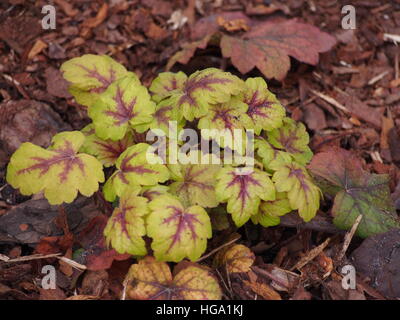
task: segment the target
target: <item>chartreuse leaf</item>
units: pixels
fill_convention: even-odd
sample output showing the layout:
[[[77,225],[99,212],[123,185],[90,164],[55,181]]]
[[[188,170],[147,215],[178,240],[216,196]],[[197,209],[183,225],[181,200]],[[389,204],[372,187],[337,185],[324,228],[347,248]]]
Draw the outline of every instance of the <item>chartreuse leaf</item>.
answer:
[[[163,99],[170,96],[177,90],[181,90],[184,86],[186,82],[187,78],[186,74],[181,71],[177,73],[167,72],[160,73],[153,81],[149,89],[149,90],[153,95],[152,97],[154,101],[159,102]]]
[[[64,78],[70,83],[69,92],[74,96],[76,101],[81,104],[87,106],[91,106],[97,99],[99,94],[103,92],[115,81],[128,75],[138,83],[140,82],[135,74],[126,70],[125,67],[115,61],[111,58],[105,55],[100,56],[91,54],[87,54],[80,57],[69,60],[62,64],[61,69]]]
[[[147,152],[150,145],[144,143],[140,143],[130,147],[124,151],[116,161],[116,167],[117,169],[107,181],[103,189],[105,199],[111,202],[115,200],[116,196],[120,196],[128,189],[133,191],[134,190],[140,189],[140,186],[152,186],[160,182],[164,182],[169,179],[170,172],[164,164],[150,162],[147,157]],[[153,154],[152,158],[161,160],[158,156]]]
[[[146,198],[150,201],[154,200],[158,196],[167,194],[169,190],[169,186],[159,185],[160,184],[153,186],[143,186],[141,189],[141,195]]]
[[[188,164],[184,165],[179,163],[177,164],[172,164],[168,165],[171,173],[171,179],[175,181],[170,186],[170,192],[178,197],[185,206],[198,205],[211,208],[218,206],[219,203],[216,198],[215,191],[215,177],[221,168],[221,165],[217,164]],[[199,157],[197,151],[191,151],[197,154],[193,156]]]
[[[178,262],[186,257],[193,261],[197,260],[206,249],[207,245],[207,239],[211,237],[211,226],[210,219],[206,211],[200,206],[192,206],[185,208],[181,202],[175,197],[171,195],[164,195],[154,199],[149,205],[150,213],[147,218],[147,235],[153,239],[151,247],[157,260]]]
[[[112,215],[109,219],[107,224],[104,230],[104,234],[106,238],[107,245],[111,245],[117,252],[121,254],[128,253],[137,256],[144,256],[147,252],[143,237],[146,233],[144,217],[148,212],[147,198],[138,196],[133,192],[128,191],[122,195],[119,201],[119,206],[114,210]]]
[[[296,162],[303,165],[307,164],[312,158],[312,151],[308,146],[309,140],[309,136],[304,125],[301,123],[297,123],[293,120],[289,118],[284,118],[283,122],[283,126],[268,133],[268,140],[273,146],[277,148],[285,151],[289,153],[294,158]]]
[[[221,289],[215,277],[206,269],[196,264],[192,264],[182,269],[173,277],[169,267],[167,263],[157,261],[152,257],[146,257],[137,263],[131,266],[126,277],[127,287],[127,294],[129,298],[136,300],[220,300],[222,295]]]
[[[252,129],[253,123],[246,113],[248,106],[236,97],[232,97],[228,102],[209,106],[209,112],[199,120],[198,127],[200,129],[211,129],[211,131],[202,131],[201,134],[204,139],[214,139],[223,148],[228,147],[233,150],[240,148],[244,151],[246,146],[246,140],[245,129]],[[235,129],[240,132],[241,132],[242,144],[238,146],[237,142],[238,138],[236,134]],[[225,139],[225,132],[229,133]],[[217,129],[213,131],[212,129]]]
[[[100,95],[98,100],[93,105],[89,107],[89,116],[93,121],[96,133],[96,135],[103,139],[107,139],[118,140],[124,137],[130,126],[140,132],[144,132],[144,129],[140,130],[143,125],[152,121],[152,116],[155,111],[155,104],[151,100],[146,88],[138,83],[135,77],[130,76],[119,80],[110,85],[107,90]]]
[[[257,214],[261,199],[266,201],[275,199],[275,189],[273,184],[267,173],[255,168],[247,174],[241,174],[233,166],[227,166],[220,170],[220,171],[216,178],[217,179],[216,190],[217,199],[221,202],[227,202],[227,210],[232,216],[234,222],[239,227],[246,223],[250,218],[252,216]]]
[[[184,118],[191,121],[195,118],[201,117],[207,114],[208,108],[211,104],[223,103],[229,101],[232,95],[236,95],[244,89],[244,82],[237,77],[227,72],[224,72],[215,68],[208,68],[194,73],[186,80],[184,85],[181,89],[170,91],[168,93],[168,103],[174,106],[174,110],[177,114],[178,119]]]
[[[179,119],[176,111],[174,111],[175,106],[171,101],[167,99],[160,102],[156,105],[154,114],[152,116],[152,122],[144,124],[138,129],[144,128],[145,130],[150,129],[161,129],[169,137],[169,127],[170,121],[177,121],[177,130],[179,133],[186,123],[185,119]]]
[[[234,244],[218,252],[214,260],[214,265],[218,267],[225,266],[227,271],[230,273],[241,273],[248,272],[253,264],[255,260],[255,256],[253,252],[247,247],[241,244]]]
[[[104,175],[101,164],[97,159],[92,156],[78,152],[84,141],[85,137],[81,132],[77,131],[59,133],[53,137],[52,144],[47,150],[35,145],[31,143],[23,143],[12,156],[7,171],[7,180],[14,188],[18,188],[23,195],[30,195],[43,191],[50,204],[70,203],[76,198],[78,191],[85,196],[91,196],[99,187],[99,182],[104,182]]]
[[[302,219],[307,222],[311,220],[315,216],[319,206],[321,191],[314,183],[304,167],[294,162],[274,167],[275,172],[273,175],[272,179],[278,192],[287,192],[287,196],[292,209],[297,210]]]
[[[272,167],[278,167],[287,163],[292,162],[292,158],[289,153],[279,150],[275,148],[268,142],[262,138],[258,136],[255,140],[254,146],[257,151],[257,155],[261,158],[264,168],[270,171],[272,170]]]
[[[89,124],[84,128],[80,131],[86,135],[85,141],[80,150],[82,152],[90,154],[94,156],[106,167],[114,165],[119,156],[130,146],[134,144],[133,136],[131,131],[127,131],[125,135],[121,140],[116,141],[110,140],[112,139],[103,140],[96,136],[93,124]]]
[[[243,94],[243,100],[248,106],[246,115],[251,118],[252,123],[256,134],[260,134],[261,130],[269,131],[282,126],[282,120],[285,115],[285,110],[273,93],[270,92],[264,79],[260,77],[248,78],[245,83],[246,85],[246,89]]]
[[[361,237],[367,237],[376,234],[385,232],[393,228],[400,228],[400,223],[393,202],[390,196],[389,181],[388,175],[380,174],[370,174],[363,169],[360,160],[347,150],[336,148],[331,151],[320,153],[314,157],[309,167],[313,175],[322,180],[324,186],[328,186],[330,192],[334,190],[336,194],[332,211],[334,218],[333,222],[338,227],[342,229],[350,229],[359,215],[363,216],[361,221],[357,229],[357,234]]]
[[[276,199],[271,201],[262,201],[260,205],[260,209],[258,213],[252,217],[253,224],[260,224],[265,227],[275,226],[280,223],[280,217],[292,211],[289,200],[286,193],[276,192]]]

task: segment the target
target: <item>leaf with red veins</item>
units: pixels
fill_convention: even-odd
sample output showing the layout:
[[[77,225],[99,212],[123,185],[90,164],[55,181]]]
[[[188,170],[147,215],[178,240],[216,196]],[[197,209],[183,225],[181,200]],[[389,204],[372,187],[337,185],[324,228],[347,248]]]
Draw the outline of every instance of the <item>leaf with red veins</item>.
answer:
[[[201,131],[202,138],[210,140],[211,139],[215,140],[218,145],[223,148],[228,147],[233,150],[237,150],[241,148],[245,151],[246,143],[246,137],[245,130],[252,129],[253,125],[251,120],[246,113],[248,106],[237,97],[233,97],[229,102],[209,106],[209,112],[199,120],[198,127],[200,129],[209,129]],[[242,144],[239,143],[239,139],[236,138],[239,131],[242,139]]]
[[[162,195],[149,203],[150,213],[147,217],[147,235],[153,239],[151,247],[157,260],[178,262],[187,257],[192,261],[196,260],[205,252],[207,245],[207,239],[211,237],[211,223],[207,212],[200,206],[192,206],[185,208],[183,204],[175,197],[171,195]]]
[[[269,90],[264,78],[258,77],[256,78],[249,78],[245,81],[247,89],[243,95],[243,101],[248,105],[247,116],[250,117],[256,134],[259,135],[262,130],[270,131],[271,130],[282,126],[282,120],[285,115],[285,110],[275,96]]]
[[[89,107],[89,115],[93,122],[97,136],[105,140],[110,139],[115,141],[123,138],[130,127],[134,128],[137,132],[144,132],[145,128],[143,125],[150,123],[153,119],[153,115],[155,111],[155,104],[151,100],[146,88],[138,83],[134,77],[125,77],[109,86],[107,90],[100,95],[98,100],[93,105]]]
[[[94,156],[106,167],[113,166],[118,158],[126,149],[134,144],[133,136],[131,131],[127,131],[126,135],[120,140],[116,141],[110,140],[103,140],[95,135],[95,131],[91,123],[80,131],[85,134],[86,138],[84,143],[80,150],[82,152],[90,154]]]
[[[194,263],[180,270],[173,276],[167,263],[158,261],[152,257],[147,256],[136,264],[132,265],[126,277],[127,289],[127,295],[130,299],[139,300],[220,300],[222,295],[217,279],[211,273],[203,267]]]
[[[311,159],[313,154],[311,150],[308,145],[309,141],[309,136],[304,125],[301,123],[297,123],[293,120],[289,118],[284,118],[283,122],[283,126],[277,129],[271,131],[267,133],[268,140],[273,146],[284,151],[285,151],[291,155],[295,161],[302,165],[307,164]]]
[[[99,187],[99,182],[104,182],[104,176],[101,163],[93,156],[78,152],[84,141],[84,135],[78,131],[59,133],[53,137],[52,144],[47,150],[30,143],[23,143],[11,158],[7,171],[7,181],[15,188],[19,188],[21,193],[25,195],[29,195],[44,191],[45,196],[51,204],[60,204],[64,202],[70,203],[76,198],[78,191],[85,196],[91,196]]]
[[[334,197],[334,201],[332,212],[334,218],[333,222],[339,229],[351,229],[359,215],[363,216],[356,232],[359,236],[363,238],[377,234],[386,232],[394,228],[400,228],[400,222],[393,202],[390,195],[389,176],[385,174],[372,174],[364,170],[361,161],[352,152],[338,148],[334,148],[326,152],[317,153],[309,165],[310,172],[317,178],[322,190]]]
[[[328,34],[311,25],[298,22],[294,20],[271,21],[261,22],[254,25],[251,30],[240,36],[223,35],[220,44],[223,56],[227,58],[231,58],[232,64],[243,74],[249,72],[256,67],[268,78],[275,78],[280,81],[285,77],[290,67],[290,55],[300,61],[313,65],[317,65],[319,58],[319,53],[329,51],[336,43],[335,38]]]
[[[141,186],[153,186],[160,182],[164,182],[169,179],[170,174],[168,168],[163,164],[152,162],[155,161],[162,161],[158,156],[153,154],[151,157],[153,159],[148,158],[147,152],[151,145],[140,143],[130,147],[123,152],[116,162],[116,166],[117,170],[113,174],[107,181],[103,189],[105,199],[109,201],[115,201],[116,196],[120,196],[127,190],[137,191],[140,190]]]
[[[153,118],[151,122],[143,125],[143,130],[151,129],[162,130],[167,137],[169,134],[169,129],[170,121],[176,121],[178,133],[183,128],[186,122],[185,119],[179,119],[175,110],[174,111],[175,106],[171,102],[171,101],[167,99],[162,101],[158,103],[155,109],[155,113],[153,114]]]
[[[257,214],[261,199],[265,201],[271,200],[275,200],[275,188],[268,174],[256,168],[248,171],[247,174],[241,174],[235,167],[227,166],[221,169],[217,177],[216,191],[217,199],[221,202],[227,202],[227,210],[232,216],[234,222],[239,227],[246,223],[252,216]]]
[[[127,191],[121,196],[118,207],[114,211],[112,215],[109,219],[106,227],[104,230],[104,234],[106,238],[107,245],[113,247],[119,254],[128,253],[135,256],[144,256],[147,252],[145,242],[143,238],[146,234],[144,217],[148,212],[147,198],[140,197],[129,191]]]
[[[67,61],[61,66],[61,70],[65,79],[70,83],[69,91],[75,98],[77,102],[86,106],[91,106],[102,92],[106,91],[109,86],[114,82],[128,75],[133,78],[139,83],[139,80],[135,74],[126,70],[125,67],[115,61],[111,58],[105,55],[101,56],[97,55],[88,54]]]
[[[217,164],[172,164],[168,166],[171,172],[171,179],[175,181],[170,186],[170,192],[178,197],[185,206],[198,205],[211,208],[219,205],[215,193],[215,176],[221,168],[221,166]]]
[[[315,184],[305,168],[297,163],[292,163],[280,164],[276,164],[272,167],[275,172],[272,178],[275,184],[276,190],[279,192],[287,192],[287,195],[291,208],[298,211],[299,215],[307,222],[311,220],[316,215],[320,202],[321,191]]]
[[[237,95],[244,89],[243,81],[231,74],[215,68],[208,68],[203,70],[193,73],[185,82],[183,87],[176,90],[170,91],[170,96],[166,98],[169,104],[173,106],[173,111],[177,114],[173,117],[179,119],[185,118],[187,120],[192,121],[193,119],[201,117],[207,114],[208,108],[211,104],[221,103],[229,101],[232,95]]]
[[[146,186],[142,187],[140,194],[144,197],[151,201],[160,196],[163,195],[167,194],[169,190],[169,186],[159,185],[160,184],[153,186]]]
[[[153,81],[149,89],[152,94],[152,99],[157,102],[159,102],[165,98],[171,96],[175,90],[181,90],[184,86],[187,78],[186,74],[181,71],[177,73],[167,72],[160,73]]]

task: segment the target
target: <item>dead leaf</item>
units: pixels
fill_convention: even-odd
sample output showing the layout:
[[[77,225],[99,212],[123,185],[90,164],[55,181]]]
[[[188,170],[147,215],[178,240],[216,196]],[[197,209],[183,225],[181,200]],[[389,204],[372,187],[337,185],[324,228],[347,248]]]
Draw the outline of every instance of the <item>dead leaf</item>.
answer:
[[[282,300],[280,295],[275,290],[265,283],[251,282],[243,279],[243,283],[251,288],[251,290],[261,297],[266,300]]]
[[[28,59],[32,59],[39,54],[46,48],[48,47],[47,43],[40,39],[37,39],[33,46],[32,47],[28,54]]]
[[[107,3],[103,3],[96,16],[87,20],[83,22],[82,26],[88,28],[94,28],[101,24],[107,17],[109,7]]]

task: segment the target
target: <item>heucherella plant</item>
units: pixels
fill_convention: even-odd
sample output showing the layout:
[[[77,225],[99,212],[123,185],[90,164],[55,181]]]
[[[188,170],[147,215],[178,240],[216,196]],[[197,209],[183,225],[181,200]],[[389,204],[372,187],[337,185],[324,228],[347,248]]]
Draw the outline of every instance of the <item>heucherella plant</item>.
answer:
[[[69,90],[77,102],[87,107],[88,115],[93,122],[80,131],[64,132],[54,135],[51,146],[46,149],[24,142],[12,156],[7,171],[7,181],[26,196],[42,192],[51,204],[71,203],[80,194],[90,196],[100,188],[106,200],[113,203],[114,210],[104,231],[106,242],[118,252],[140,257],[152,255],[159,261],[198,260],[207,249],[207,242],[215,231],[227,227],[230,223],[221,223],[221,217],[228,218],[239,228],[249,221],[266,227],[279,225],[281,216],[296,210],[305,222],[316,216],[321,194],[305,167],[313,156],[308,144],[309,138],[304,125],[286,117],[285,110],[262,78],[249,78],[245,81],[230,73],[214,68],[200,70],[188,76],[182,72],[167,72],[159,74],[147,89],[134,74],[108,56],[85,55],[65,62],[61,67],[64,77],[70,83]],[[243,152],[249,146],[253,146],[254,152]],[[102,169],[107,168],[107,181]]]

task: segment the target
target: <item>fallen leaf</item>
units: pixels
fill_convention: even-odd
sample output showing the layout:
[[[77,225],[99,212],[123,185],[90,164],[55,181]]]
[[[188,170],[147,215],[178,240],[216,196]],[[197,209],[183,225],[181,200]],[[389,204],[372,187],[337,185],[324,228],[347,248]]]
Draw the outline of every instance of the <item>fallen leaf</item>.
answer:
[[[245,280],[244,279],[243,283],[251,288],[251,290],[261,297],[266,300],[282,300],[280,295],[271,287],[265,283],[252,282]]]
[[[393,203],[390,197],[389,183],[389,176],[385,175],[371,174],[363,170],[360,160],[347,150],[336,148],[335,149],[315,155],[309,167],[313,175],[325,182],[325,191],[335,196],[334,204],[332,209],[332,213],[334,217],[334,224],[341,229],[350,229],[359,215],[362,214],[363,218],[357,230],[357,234],[361,237],[367,237],[378,233],[382,233],[396,227],[400,227]]]
[[[109,7],[107,3],[103,3],[96,16],[92,18],[90,18],[83,22],[82,26],[85,27],[90,28],[94,28],[101,24],[106,18],[107,17],[108,9]]]
[[[223,35],[220,44],[223,56],[231,59],[233,65],[243,74],[247,73],[256,67],[268,78],[274,78],[281,80],[285,77],[290,67],[290,62],[289,55],[300,61],[313,65],[317,65],[319,58],[319,53],[328,51],[335,45],[336,41],[333,37],[311,25],[300,23],[295,20],[287,20],[279,22],[264,22],[255,26],[241,37],[236,37]]]
[[[219,251],[215,257],[214,262],[216,266],[225,266],[227,271],[230,273],[234,273],[249,272],[251,267],[254,263],[255,257],[254,253],[247,247],[240,244],[236,244],[229,247],[224,250]]]
[[[187,267],[179,270],[174,277],[171,272],[167,263],[157,261],[152,257],[147,257],[132,265],[128,273],[126,280],[128,282],[127,293],[131,299],[140,300],[217,300],[221,299],[221,290],[215,277],[208,271],[200,266],[193,263],[187,265]]]
[[[400,298],[400,274],[398,270],[400,263],[400,252],[399,248],[400,238],[400,230],[393,230],[381,234],[372,236],[369,238],[364,240],[362,244],[352,253],[351,258],[357,272],[371,279],[370,285],[389,298]]]

